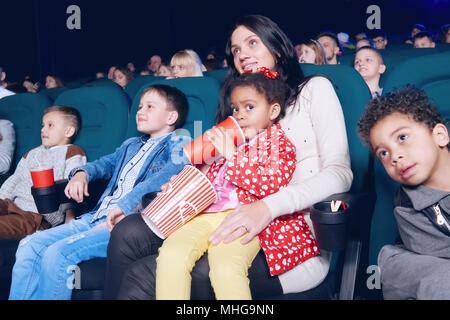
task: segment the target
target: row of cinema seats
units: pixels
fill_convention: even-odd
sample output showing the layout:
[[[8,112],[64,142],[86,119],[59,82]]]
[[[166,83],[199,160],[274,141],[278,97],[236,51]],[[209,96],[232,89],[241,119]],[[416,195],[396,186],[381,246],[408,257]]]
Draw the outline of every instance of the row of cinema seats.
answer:
[[[384,88],[387,80],[390,76],[391,72],[394,70],[404,62],[418,57],[437,54],[443,52],[450,51],[450,44],[439,44],[434,48],[422,48],[418,49],[406,44],[400,44],[396,45],[394,44],[392,45],[388,45],[386,49],[379,51],[383,58],[384,63],[386,66],[386,70],[380,78],[380,88]],[[349,53],[339,58],[339,63],[347,65],[353,67],[354,63],[355,53]]]
[[[78,88],[64,90],[57,88],[60,92],[52,99],[47,92],[18,94],[0,100],[0,119],[7,119],[14,123],[16,134],[16,148],[13,163],[13,169],[24,154],[33,148],[41,144],[40,133],[43,113],[45,109],[53,105],[69,105],[79,109],[82,119],[82,123],[80,132],[74,143],[82,148],[86,153],[88,161],[93,161],[105,155],[112,153],[127,138],[139,135],[136,125],[136,114],[138,109],[140,97],[140,90],[134,94],[134,99],[131,99],[125,91],[114,83],[105,80],[82,86]],[[144,88],[153,83],[162,83],[176,87],[183,91],[186,95],[189,103],[189,110],[186,122],[180,133],[193,137],[201,135],[204,131],[212,127],[214,119],[220,87],[220,83],[212,77],[175,79],[167,80],[149,77],[147,83],[143,84]],[[1,245],[0,260],[0,298],[4,299],[8,296],[11,268],[14,261],[14,253],[19,241],[10,241],[6,248]],[[82,277],[83,281],[89,278],[95,283],[97,278],[102,280],[101,270],[99,277],[95,271],[93,277]],[[100,190],[94,190],[93,194],[100,195]],[[89,203],[93,205],[96,201],[92,199]],[[96,185],[96,189],[101,188],[102,184]],[[93,287],[87,282],[88,289]],[[92,273],[81,271],[87,275]],[[198,126],[193,122],[198,121]]]
[[[323,283],[316,288],[303,293],[283,295],[272,299],[329,299],[382,298],[380,289],[368,290],[365,282],[369,276],[366,272],[368,266],[375,265],[378,252],[384,244],[394,243],[398,234],[392,212],[392,201],[396,186],[386,175],[380,164],[371,157],[366,147],[362,145],[356,133],[357,129],[356,123],[370,98],[369,90],[360,75],[351,67],[343,64],[319,66],[303,64],[302,69],[306,75],[323,74],[333,80],[336,92],[343,108],[346,123],[354,180],[350,193],[332,196],[333,199],[341,199],[349,203],[351,211],[348,232],[345,246],[333,251],[331,270]],[[110,152],[125,138],[136,134],[134,117],[136,112],[139,94],[150,83],[143,83],[139,89],[134,88],[130,95],[130,86],[126,88],[125,93],[118,88],[111,85],[93,85],[65,91],[56,99],[55,104],[62,103],[71,104],[80,109],[84,121],[80,136],[75,143],[85,149],[89,160],[93,160],[102,155]],[[432,54],[406,60],[397,66],[391,80],[385,79],[392,89],[411,83],[425,90],[436,103],[441,112],[448,117],[450,113],[450,51],[441,53]],[[195,120],[202,120],[206,123],[212,123],[217,103],[220,83],[224,75],[224,70],[216,74],[216,81],[211,77],[168,80],[147,78],[151,81],[165,83],[176,86],[187,94],[191,109],[186,127],[189,132],[193,131],[189,123]],[[48,100],[42,96],[26,94],[15,100],[0,101],[0,116],[15,121],[25,121],[18,126],[18,155],[40,143],[38,133],[34,133],[36,140],[32,142],[25,138],[34,136],[30,132],[36,132],[38,128],[32,127],[40,122],[31,122],[29,118],[41,117],[44,106],[48,106]],[[80,264],[81,276],[81,285],[73,291],[72,299],[101,299],[104,281],[105,259],[94,259]],[[36,105],[36,110],[32,110],[31,104],[22,101],[33,100]],[[126,116],[128,120],[126,125],[116,122]],[[412,70],[421,70],[412,77]],[[210,125],[203,125],[203,130],[208,129]],[[129,98],[132,102],[131,106],[126,104]],[[19,115],[7,110],[15,109]],[[115,112],[121,116],[111,115]]]

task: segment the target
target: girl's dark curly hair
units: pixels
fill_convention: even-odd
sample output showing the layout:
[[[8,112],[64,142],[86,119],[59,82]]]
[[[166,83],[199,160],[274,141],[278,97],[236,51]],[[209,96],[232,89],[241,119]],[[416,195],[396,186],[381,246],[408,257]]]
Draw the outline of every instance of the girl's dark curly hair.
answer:
[[[288,85],[279,77],[276,79],[271,79],[266,76],[263,73],[258,72],[254,73],[246,73],[234,79],[230,84],[229,89],[230,95],[235,88],[245,86],[254,88],[258,92],[263,95],[264,95],[268,103],[271,104],[277,103],[280,104],[280,113],[275,122],[277,122],[283,118],[286,112],[286,105],[287,105],[290,92]],[[229,112],[226,116],[231,116],[232,112],[232,108],[228,108]]]
[[[370,132],[376,123],[385,117],[396,112],[404,114],[409,116],[416,121],[424,124],[431,130],[440,123],[445,125],[447,121],[441,116],[437,110],[431,103],[428,97],[424,91],[409,85],[400,89],[371,100],[367,105],[365,111],[358,122],[358,133],[362,141],[371,148],[370,139]]]

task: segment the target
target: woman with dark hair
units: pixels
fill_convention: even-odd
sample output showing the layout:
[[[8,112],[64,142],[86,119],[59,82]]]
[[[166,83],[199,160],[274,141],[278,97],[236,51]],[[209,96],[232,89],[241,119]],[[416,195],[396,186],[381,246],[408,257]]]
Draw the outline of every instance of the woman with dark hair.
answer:
[[[48,89],[50,89],[58,87],[62,87],[64,86],[64,82],[62,80],[59,76],[52,74],[50,74],[46,76],[46,82],[45,87]]]
[[[231,32],[226,48],[226,55],[229,71],[221,89],[219,107],[216,116],[217,123],[230,115],[229,98],[231,81],[246,72],[256,72],[258,68],[264,67],[278,73],[290,88],[286,116],[279,122],[297,149],[296,166],[292,179],[287,187],[261,200],[240,206],[227,216],[223,222],[212,234],[209,239],[212,244],[224,242],[240,241],[244,244],[249,242],[270,224],[276,218],[297,212],[301,212],[310,229],[314,230],[309,215],[309,207],[333,194],[348,191],[353,178],[350,166],[350,160],[344,119],[340,103],[330,81],[323,77],[304,78],[292,43],[276,24],[265,16],[251,15],[239,19]],[[108,249],[108,258],[105,297],[111,299],[154,299],[156,258],[154,251],[152,234],[140,215],[131,215],[122,220],[112,231]],[[248,274],[253,298],[259,298],[304,291],[314,288],[322,282],[327,275],[330,263],[330,253],[322,250],[319,255],[311,258],[276,276],[271,276],[264,254],[260,252],[254,260]],[[215,297],[210,288],[208,275],[209,269],[205,254],[197,263],[192,272],[192,283],[191,298],[210,299]]]
[[[439,32],[438,34],[438,38],[437,42],[440,43],[450,43],[450,24],[446,24],[441,27]]]

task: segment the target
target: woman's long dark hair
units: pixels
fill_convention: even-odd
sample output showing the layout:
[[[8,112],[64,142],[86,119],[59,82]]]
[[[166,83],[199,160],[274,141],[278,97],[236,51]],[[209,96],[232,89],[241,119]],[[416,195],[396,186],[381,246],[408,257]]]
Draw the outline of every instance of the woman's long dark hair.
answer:
[[[219,123],[232,114],[229,105],[229,85],[232,80],[240,75],[234,64],[234,58],[231,49],[231,35],[239,26],[243,26],[257,35],[276,59],[277,71],[280,75],[281,79],[286,82],[291,91],[288,100],[288,105],[294,102],[299,92],[299,87],[306,79],[300,67],[295,49],[292,43],[286,35],[275,22],[265,16],[257,15],[248,15],[238,19],[229,35],[225,51],[227,61],[229,70],[222,86],[219,101],[219,106],[216,115],[215,122]]]

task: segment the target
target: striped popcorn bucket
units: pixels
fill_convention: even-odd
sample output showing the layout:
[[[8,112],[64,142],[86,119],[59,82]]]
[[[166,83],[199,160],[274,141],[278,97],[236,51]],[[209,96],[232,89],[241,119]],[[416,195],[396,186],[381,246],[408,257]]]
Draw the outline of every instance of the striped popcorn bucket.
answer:
[[[143,219],[149,227],[158,236],[163,239],[167,238],[170,234],[186,223],[217,200],[217,194],[212,184],[204,174],[193,166],[187,165],[177,176],[174,182],[170,184],[168,190],[155,198],[142,212]]]

